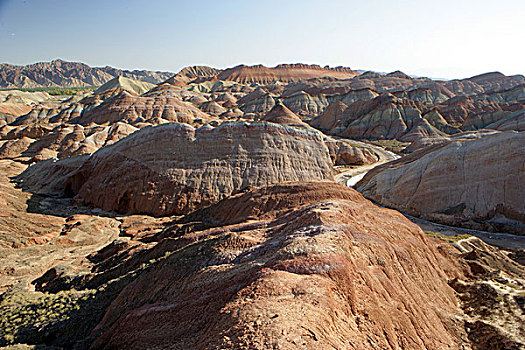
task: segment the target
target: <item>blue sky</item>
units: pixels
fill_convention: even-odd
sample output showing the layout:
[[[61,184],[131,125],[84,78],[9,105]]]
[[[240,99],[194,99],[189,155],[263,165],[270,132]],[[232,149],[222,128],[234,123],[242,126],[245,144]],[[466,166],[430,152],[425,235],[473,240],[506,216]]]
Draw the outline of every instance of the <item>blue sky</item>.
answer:
[[[164,1],[112,0],[0,0],[0,62],[25,64],[61,58],[66,60],[81,61],[93,66],[108,65],[121,68],[179,71],[184,66],[202,64],[222,68],[241,64],[263,64],[271,66],[281,63],[313,63],[389,72],[398,69],[411,74],[448,78],[460,78],[495,70],[508,74],[525,74],[525,0],[470,0],[413,1],[293,0],[267,1],[233,0]]]

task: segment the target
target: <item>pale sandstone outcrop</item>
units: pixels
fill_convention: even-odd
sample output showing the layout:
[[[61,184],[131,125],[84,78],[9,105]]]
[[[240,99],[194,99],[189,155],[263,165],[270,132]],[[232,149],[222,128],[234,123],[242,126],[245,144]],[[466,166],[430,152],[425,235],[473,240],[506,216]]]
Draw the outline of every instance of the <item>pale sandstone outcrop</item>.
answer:
[[[137,95],[141,95],[147,92],[157,85],[153,84],[128,78],[121,76],[117,76],[104,84],[97,89],[94,93],[97,94],[102,93],[113,90],[120,89],[128,91]]]
[[[525,202],[522,197],[525,190],[525,134],[517,132],[491,133],[481,137],[474,135],[474,139],[449,140],[434,146],[423,148],[420,152],[380,166],[368,173],[362,181],[357,184],[357,188],[367,197],[379,203],[415,215],[425,216],[437,220],[450,223],[473,225],[472,221],[489,222],[496,227],[521,232],[525,226]]]

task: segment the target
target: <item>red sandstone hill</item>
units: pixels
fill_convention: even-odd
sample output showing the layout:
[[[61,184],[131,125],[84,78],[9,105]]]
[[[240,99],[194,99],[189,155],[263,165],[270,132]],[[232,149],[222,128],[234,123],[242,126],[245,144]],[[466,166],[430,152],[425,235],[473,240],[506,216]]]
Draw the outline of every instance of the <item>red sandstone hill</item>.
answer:
[[[208,80],[212,79],[218,75],[222,70],[206,66],[190,66],[184,68],[178,73],[165,82],[176,86],[180,85],[182,86],[189,82],[193,81]]]
[[[165,223],[165,228],[153,234],[141,233],[130,241],[116,241],[86,257],[94,264],[92,270],[67,275],[65,267],[54,267],[34,282],[37,290],[48,292],[50,298],[41,303],[37,299],[34,308],[45,307],[49,315],[42,328],[16,334],[16,340],[34,341],[41,335],[47,344],[68,348],[117,349],[171,348],[178,349],[421,349],[521,349],[523,332],[520,328],[519,296],[513,290],[522,286],[523,270],[500,252],[473,238],[463,239],[454,246],[430,237],[398,212],[376,206],[348,187],[325,181],[303,181],[265,186],[232,196],[177,220]],[[51,298],[64,295],[68,297],[68,305],[81,305],[80,311],[70,312],[67,319],[56,324],[51,323],[62,311]],[[6,317],[14,320],[14,297],[9,295],[3,303],[9,307]],[[486,279],[497,278],[497,284]]]
[[[358,72],[346,67],[339,67],[331,68],[327,66],[323,67],[318,65],[296,64],[282,64],[272,68],[269,68],[262,65],[249,66],[241,65],[222,71],[217,77],[221,80],[227,80],[234,81],[245,84],[255,83],[266,84],[278,81],[287,83],[314,78],[319,78],[326,77],[338,79],[349,79],[358,75]]]

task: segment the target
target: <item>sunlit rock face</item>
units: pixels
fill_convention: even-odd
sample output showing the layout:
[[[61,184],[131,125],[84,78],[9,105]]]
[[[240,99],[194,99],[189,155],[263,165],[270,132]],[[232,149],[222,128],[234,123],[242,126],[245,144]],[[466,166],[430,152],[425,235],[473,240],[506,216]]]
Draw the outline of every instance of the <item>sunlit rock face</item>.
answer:
[[[363,194],[377,202],[412,214],[424,216],[449,223],[471,225],[477,224],[472,220],[502,229],[519,232],[523,232],[525,225],[525,202],[522,195],[525,184],[524,168],[525,150],[525,134],[517,132],[503,132],[480,135],[473,139],[451,140],[422,150],[412,155],[378,167],[369,173],[357,186]]]
[[[286,181],[299,181],[332,178],[332,165],[328,150],[320,133],[314,130],[304,130],[268,123],[238,123],[225,123],[217,128],[205,127],[197,130],[186,124],[166,124],[155,127],[145,128],[113,145],[99,150],[68,181],[68,190],[74,194],[79,202],[123,213],[147,213],[155,215],[181,214],[215,202],[231,194],[252,186],[259,186]]]

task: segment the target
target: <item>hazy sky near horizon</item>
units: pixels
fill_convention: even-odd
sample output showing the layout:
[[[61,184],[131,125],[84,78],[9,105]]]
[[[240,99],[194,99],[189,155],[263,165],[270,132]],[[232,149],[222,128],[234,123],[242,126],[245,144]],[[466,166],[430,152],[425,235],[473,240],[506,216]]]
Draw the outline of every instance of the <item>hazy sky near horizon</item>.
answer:
[[[249,0],[200,0],[196,1],[162,0],[0,0],[0,63],[26,64],[58,58],[86,63],[92,66],[111,66],[120,68],[177,71],[188,65],[207,65],[222,68],[243,64],[264,64],[270,67],[280,63],[311,63],[387,72],[399,70],[412,74],[441,78],[463,78],[490,71],[500,71],[505,74],[525,74],[525,0],[519,0],[409,0],[405,1],[365,0],[278,0],[253,1]]]

